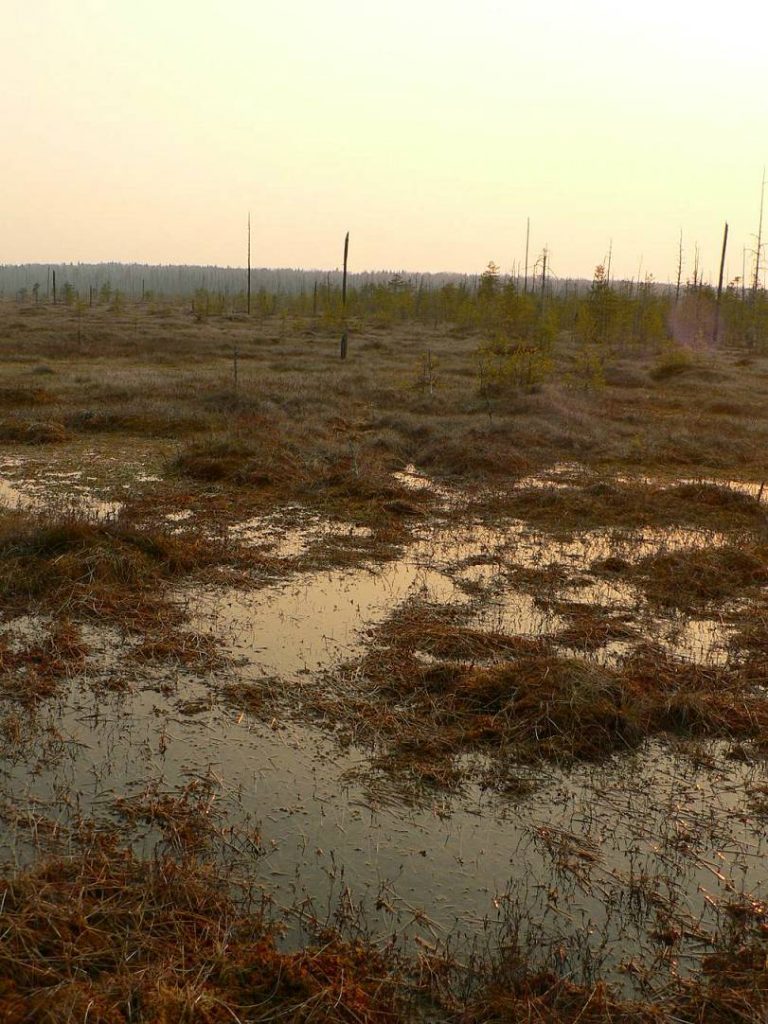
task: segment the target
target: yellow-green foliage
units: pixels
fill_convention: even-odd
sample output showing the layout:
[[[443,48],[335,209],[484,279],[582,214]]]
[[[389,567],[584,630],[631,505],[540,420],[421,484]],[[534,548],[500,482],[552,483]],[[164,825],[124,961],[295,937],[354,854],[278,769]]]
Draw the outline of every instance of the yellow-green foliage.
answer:
[[[516,389],[529,390],[541,384],[552,372],[553,362],[546,346],[525,343],[505,336],[500,332],[495,338],[478,349],[478,365],[481,394],[486,396]]]

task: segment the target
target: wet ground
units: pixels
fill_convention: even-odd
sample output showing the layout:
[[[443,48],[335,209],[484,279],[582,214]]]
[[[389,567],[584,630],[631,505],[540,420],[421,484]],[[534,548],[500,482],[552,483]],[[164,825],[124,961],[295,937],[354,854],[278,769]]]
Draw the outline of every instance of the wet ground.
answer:
[[[652,604],[632,579],[604,579],[593,567],[609,558],[633,563],[650,554],[711,548],[724,542],[719,531],[675,527],[552,536],[516,519],[456,518],[456,492],[442,487],[434,516],[413,526],[408,540],[373,555],[367,546],[372,531],[293,505],[226,526],[233,539],[271,556],[280,570],[249,588],[214,584],[178,587],[174,595],[194,630],[213,637],[228,660],[214,669],[132,662],[135,639],[112,625],[83,625],[80,632],[89,654],[53,697],[21,710],[6,696],[0,709],[0,849],[5,860],[26,861],[55,838],[64,843],[80,829],[121,830],[137,849],[149,854],[160,843],[180,842],[179,821],[210,822],[239,863],[280,906],[295,907],[308,899],[323,912],[363,916],[372,933],[430,949],[492,947],[516,934],[575,978],[607,976],[629,984],[646,973],[696,969],[726,900],[744,892],[766,899],[765,765],[736,755],[732,744],[655,741],[596,765],[520,765],[503,795],[482,789],[483,754],[467,755],[464,783],[455,790],[404,786],[375,768],[371,749],[302,714],[302,687],[318,685],[371,650],[377,628],[408,602],[457,609],[468,627],[532,639],[546,637],[567,655],[615,665],[638,644],[653,643],[676,658],[707,666],[726,666],[740,657],[732,642],[738,602],[688,616]],[[105,520],[120,515],[121,502],[94,495],[86,474],[66,473],[45,485],[7,460],[0,475],[0,504],[9,508],[56,507]],[[623,638],[587,643],[567,630],[586,608],[620,620],[627,629]],[[51,624],[44,616],[2,621],[0,636],[21,648],[45,637]],[[227,696],[237,686],[274,694],[266,709],[234,706]],[[521,484],[568,487],[572,466]],[[182,531],[201,527],[192,510],[178,509],[167,528]],[[410,487],[431,487],[429,481],[410,471]]]

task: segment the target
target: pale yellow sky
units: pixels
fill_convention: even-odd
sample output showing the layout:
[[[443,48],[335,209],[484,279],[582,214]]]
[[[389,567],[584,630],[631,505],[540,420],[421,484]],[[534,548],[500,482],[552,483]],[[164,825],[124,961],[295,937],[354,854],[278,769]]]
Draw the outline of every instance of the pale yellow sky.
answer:
[[[679,231],[682,227],[689,273],[698,240],[704,272],[714,277],[724,219],[731,222],[730,276],[741,273],[742,250],[757,227],[761,173],[768,156],[768,4],[645,0],[644,4],[439,0],[131,0],[5,0],[0,5],[3,152],[0,206],[0,262],[101,261],[243,264],[247,210],[252,212],[254,266],[336,267],[345,230],[352,232],[351,268],[480,271],[491,258],[508,271],[524,255],[525,217],[531,217],[531,259],[546,243],[559,276],[590,276],[612,240],[616,275],[652,272],[658,280],[674,276]]]

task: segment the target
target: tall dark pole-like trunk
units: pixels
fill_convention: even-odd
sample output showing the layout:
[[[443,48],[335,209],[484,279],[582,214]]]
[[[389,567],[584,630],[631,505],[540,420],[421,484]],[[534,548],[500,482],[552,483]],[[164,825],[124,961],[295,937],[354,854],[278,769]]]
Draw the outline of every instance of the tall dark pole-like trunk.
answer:
[[[347,358],[348,335],[346,321],[347,272],[349,243],[349,232],[347,232],[345,238],[343,264],[342,293],[342,334],[340,344],[340,358],[343,360]]]
[[[251,217],[249,211],[248,215],[247,230],[247,314],[250,315],[251,309]]]
[[[548,254],[546,246],[543,251],[542,264],[541,296],[541,300],[543,304],[545,296],[546,281],[547,261]]]
[[[762,243],[763,220],[765,187],[766,182],[765,173],[765,168],[763,168],[763,174],[761,186],[761,195],[759,219],[755,257],[755,267],[752,288],[752,300],[756,298],[760,280],[760,267]]]
[[[723,241],[720,266],[717,293],[715,315],[715,320],[713,330],[713,343],[717,344],[719,338],[721,302],[726,254],[728,234],[728,224],[726,221],[724,229]]]
[[[683,263],[683,237],[682,230],[681,228],[679,242],[677,276],[675,298],[676,304],[679,300],[679,297],[681,285],[682,269]]]
[[[525,257],[524,280],[524,289],[523,287],[524,294],[527,293],[528,278],[529,256],[530,226],[530,217],[527,218],[526,238]]]

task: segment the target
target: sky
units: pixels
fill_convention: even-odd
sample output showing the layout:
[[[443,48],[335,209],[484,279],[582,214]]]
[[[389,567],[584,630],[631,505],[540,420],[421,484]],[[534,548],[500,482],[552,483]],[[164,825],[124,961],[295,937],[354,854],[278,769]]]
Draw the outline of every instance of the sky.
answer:
[[[550,268],[558,277],[589,277],[611,248],[613,276],[674,279],[682,230],[685,278],[692,273],[696,243],[705,277],[716,279],[724,221],[730,221],[728,278],[741,274],[744,247],[755,248],[763,167],[768,161],[768,4],[747,0],[738,6],[680,0],[649,0],[633,5],[597,0],[505,0],[70,0],[3,0],[0,6],[3,153],[0,198],[0,263],[108,261],[245,265],[247,212],[251,213],[253,266],[333,268],[341,263],[344,232],[351,231],[350,268],[480,272],[491,259],[510,273],[524,260],[526,223],[530,217],[530,263],[548,247]]]

